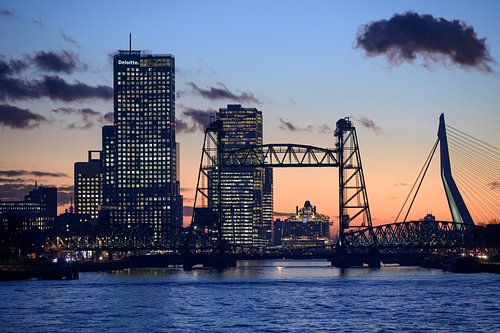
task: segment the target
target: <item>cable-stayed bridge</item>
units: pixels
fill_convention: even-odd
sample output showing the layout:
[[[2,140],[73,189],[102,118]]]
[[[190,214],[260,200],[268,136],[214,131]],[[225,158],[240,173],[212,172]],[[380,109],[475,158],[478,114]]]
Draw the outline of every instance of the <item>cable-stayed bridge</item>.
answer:
[[[337,121],[334,135],[336,139],[335,148],[328,148],[286,143],[258,145],[234,150],[225,150],[223,143],[223,126],[220,120],[213,121],[206,129],[200,164],[191,225],[186,228],[166,227],[159,233],[147,225],[131,227],[124,225],[97,228],[89,233],[57,238],[59,247],[75,250],[106,250],[113,251],[162,250],[186,254],[191,258],[201,254],[219,256],[252,249],[232,244],[223,237],[222,228],[224,221],[222,212],[228,209],[222,199],[222,186],[225,169],[312,167],[325,167],[338,168],[338,196],[339,227],[338,242],[335,247],[337,265],[349,265],[350,258],[354,256],[366,258],[384,251],[395,252],[446,250],[454,251],[460,249],[492,245],[483,243],[481,233],[475,224],[498,221],[500,217],[500,149],[445,123],[444,115],[440,115],[437,139],[394,222],[389,224],[373,226],[356,129],[348,117]],[[441,177],[450,213],[450,221],[409,221],[408,217],[431,163],[438,150]]]

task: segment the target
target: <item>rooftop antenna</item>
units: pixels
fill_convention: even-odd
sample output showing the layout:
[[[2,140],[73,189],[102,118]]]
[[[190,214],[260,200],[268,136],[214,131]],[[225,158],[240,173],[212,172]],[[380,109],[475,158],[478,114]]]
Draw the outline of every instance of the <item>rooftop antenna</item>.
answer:
[[[129,33],[129,50],[131,53],[131,42],[132,44],[131,39],[132,41],[131,33]]]

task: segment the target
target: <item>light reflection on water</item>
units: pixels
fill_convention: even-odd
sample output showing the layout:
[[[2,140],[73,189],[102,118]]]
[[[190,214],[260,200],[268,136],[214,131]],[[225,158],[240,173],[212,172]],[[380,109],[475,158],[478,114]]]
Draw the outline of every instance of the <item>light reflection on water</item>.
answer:
[[[322,260],[271,260],[267,261],[239,261],[238,267],[220,271],[209,269],[196,269],[186,273],[179,268],[126,270],[106,273],[82,273],[78,281],[21,281],[0,283],[0,332],[41,332],[52,331],[85,332],[104,331],[121,332],[128,331],[267,332],[354,331],[385,331],[500,332],[500,276],[490,274],[451,274],[437,270],[414,267],[384,267],[380,269],[339,269]]]

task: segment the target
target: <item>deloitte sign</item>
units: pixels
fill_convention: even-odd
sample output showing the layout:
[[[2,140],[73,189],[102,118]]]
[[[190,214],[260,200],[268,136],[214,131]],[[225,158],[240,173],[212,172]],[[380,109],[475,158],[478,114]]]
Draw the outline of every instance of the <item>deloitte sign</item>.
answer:
[[[135,60],[118,60],[118,65],[139,65],[139,62]]]

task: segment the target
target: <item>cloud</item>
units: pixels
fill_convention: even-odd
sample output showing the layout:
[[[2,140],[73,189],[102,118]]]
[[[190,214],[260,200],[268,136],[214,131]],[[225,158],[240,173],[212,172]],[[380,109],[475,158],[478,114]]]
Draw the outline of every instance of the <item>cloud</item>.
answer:
[[[65,33],[64,30],[61,30],[60,33],[61,33],[61,37],[68,43],[73,45],[77,47],[81,47],[80,46],[79,42],[70,36]]]
[[[490,188],[492,190],[496,190],[500,189],[500,182],[498,181],[493,181],[487,184]]]
[[[364,117],[358,117],[360,118],[352,117],[360,123],[360,125],[366,128],[371,130],[376,133],[380,133],[381,132],[381,128],[380,127],[376,125],[374,121],[368,118]]]
[[[295,214],[292,213],[286,212],[283,212],[273,211],[273,216],[284,217],[288,217]]]
[[[34,189],[34,184],[13,183],[11,184],[0,184],[0,200],[9,201],[14,201],[23,200],[24,196],[28,194],[28,192]]]
[[[400,183],[393,184],[393,186],[398,187],[406,187],[411,185],[412,184],[402,182]]]
[[[280,118],[280,124],[279,128],[282,129],[292,131],[298,131],[305,130],[299,128],[290,121],[282,118]]]
[[[3,9],[0,9],[0,17],[11,18],[15,17],[15,12],[10,10],[5,9],[1,8]]]
[[[176,119],[176,126],[175,126],[177,134],[178,133],[192,133],[196,131],[197,130],[197,126],[193,124],[190,124],[182,119]]]
[[[21,60],[14,60],[6,61],[0,54],[0,77],[15,74],[20,72],[28,67],[27,63]]]
[[[74,187],[70,185],[63,185],[57,187],[57,193],[58,205],[63,205],[67,204],[71,202],[73,198]]]
[[[21,170],[0,170],[0,176],[9,177],[22,177],[26,176],[43,177],[67,177],[68,175],[64,173],[56,172],[51,172],[35,170],[35,171],[24,170],[20,169]]]
[[[37,52],[32,58],[34,64],[38,69],[43,70],[48,72],[63,73],[69,74],[73,72],[78,69],[86,70],[87,66],[81,63],[80,62],[77,55],[69,51],[64,50],[59,52],[47,51],[49,52],[41,51]]]
[[[7,183],[9,184],[0,183],[0,200],[11,201],[18,201],[23,200],[28,193],[36,187],[34,183],[27,183],[22,181],[15,183]],[[73,186],[64,185],[57,187],[57,193],[58,205],[62,205],[66,204],[70,202],[73,196]]]
[[[49,120],[43,116],[32,112],[30,110],[18,108],[18,107],[7,104],[0,104],[0,125],[14,129],[31,129],[39,126],[41,122],[45,122]]]
[[[473,27],[460,20],[449,21],[443,18],[436,18],[431,15],[422,15],[412,12],[408,12],[401,14],[396,14],[388,20],[381,20],[368,23],[359,29],[356,39],[356,48],[362,48],[368,56],[374,56],[385,55],[391,64],[398,64],[404,62],[412,62],[419,57],[423,59],[425,64],[445,64],[449,62],[462,68],[475,69],[486,72],[492,72],[490,65],[494,61],[490,54],[484,38],[478,38]]]
[[[51,111],[58,114],[73,115],[80,117],[82,122],[78,123],[79,122],[74,122],[67,126],[66,129],[76,129],[83,130],[92,128],[95,124],[95,122],[104,123],[106,115],[103,116],[101,113],[90,108],[82,108],[80,109],[68,107],[60,107]]]
[[[235,93],[230,91],[223,83],[217,83],[217,86],[212,86],[206,89],[200,87],[193,82],[187,82],[187,84],[191,90],[190,92],[212,101],[217,100],[230,100],[235,102],[260,104],[260,101],[250,92],[241,92],[239,95]],[[186,91],[178,91],[178,97],[182,96]]]
[[[55,72],[70,73],[78,69],[87,69],[86,65],[81,63],[73,53],[66,51],[62,51],[58,53],[41,51],[32,56],[28,56],[23,60],[13,60],[7,61],[0,54],[0,100],[21,100],[46,98],[68,102],[89,99],[101,99],[108,100],[113,97],[113,91],[112,87],[105,85],[98,85],[94,86],[78,81],[70,83],[57,75],[45,75],[40,78],[34,79],[24,79],[14,75],[30,66],[34,66],[42,70]]]
[[[69,83],[57,75],[51,76],[43,76],[42,79],[25,80],[8,76],[0,76],[0,100],[22,100],[44,98],[48,98],[54,100],[59,100],[67,102],[77,101],[85,99],[101,99],[108,100],[113,97],[113,88],[106,85],[101,85],[93,86],[77,81],[74,83]]]
[[[40,17],[38,18],[32,18],[32,23],[40,27],[40,28],[44,28],[44,24]]]
[[[280,118],[280,123],[279,128],[283,130],[295,132],[298,132],[303,131],[311,133],[317,131],[315,132],[322,133],[330,133],[334,131],[326,124],[320,125],[308,125],[304,127],[300,127],[294,124],[294,123],[287,119]]]
[[[197,131],[204,131],[206,127],[210,124],[210,118],[216,116],[216,110],[209,108],[205,110],[198,109],[183,105],[182,103],[177,106],[182,112],[183,118],[176,119],[176,130],[180,133],[191,133]]]
[[[105,113],[103,117],[104,121],[104,122],[113,124],[114,122],[114,113],[112,112],[107,112],[109,113]]]
[[[188,217],[192,216],[193,208],[192,206],[183,206],[183,216],[190,216]]]

